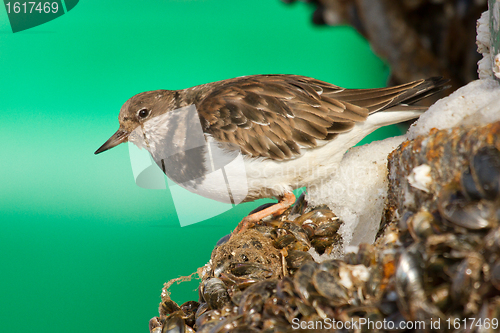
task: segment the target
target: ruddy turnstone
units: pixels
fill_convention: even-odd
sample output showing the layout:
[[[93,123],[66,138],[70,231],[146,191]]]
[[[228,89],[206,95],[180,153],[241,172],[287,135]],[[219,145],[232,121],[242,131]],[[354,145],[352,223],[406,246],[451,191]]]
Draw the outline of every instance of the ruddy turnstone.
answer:
[[[244,224],[253,223],[271,214],[280,214],[294,202],[293,189],[314,184],[326,178],[333,172],[347,150],[377,128],[417,118],[427,108],[410,105],[445,88],[446,80],[439,77],[419,80],[394,87],[367,89],[345,89],[326,82],[307,77],[294,75],[252,75],[205,84],[182,90],[158,90],[145,92],[135,95],[123,105],[119,114],[119,129],[94,154],[100,153],[127,141],[148,150],[157,164],[169,178],[191,191],[209,198],[225,202],[239,203],[269,197],[279,197],[279,203],[244,218]]]

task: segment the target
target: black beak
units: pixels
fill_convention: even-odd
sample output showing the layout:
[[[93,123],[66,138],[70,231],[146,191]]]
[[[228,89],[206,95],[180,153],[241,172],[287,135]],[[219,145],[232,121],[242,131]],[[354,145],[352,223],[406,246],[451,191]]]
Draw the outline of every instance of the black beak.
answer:
[[[95,154],[98,154],[110,149],[128,140],[129,133],[120,129],[110,137],[100,148],[95,151]]]

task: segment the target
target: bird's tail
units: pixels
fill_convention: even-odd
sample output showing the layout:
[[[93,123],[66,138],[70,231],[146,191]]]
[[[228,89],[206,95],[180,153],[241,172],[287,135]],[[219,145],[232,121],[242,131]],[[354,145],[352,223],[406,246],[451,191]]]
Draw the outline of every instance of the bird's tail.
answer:
[[[433,77],[421,81],[420,84],[418,81],[412,82],[414,86],[406,89],[384,107],[377,110],[382,112],[373,111],[368,118],[367,121],[373,122],[378,127],[385,126],[402,122],[417,118],[429,108],[426,107],[411,105],[427,97],[437,93],[449,87],[445,84],[450,81],[441,77]]]
[[[449,85],[445,85],[451,80],[440,77],[432,77],[427,79],[419,81],[413,81],[416,85],[406,90],[395,98],[386,109],[392,106],[397,105],[403,103],[407,105],[410,105],[450,87]]]
[[[405,105],[407,106],[447,88],[446,83],[450,81],[439,76],[430,78],[419,80],[396,86],[382,88],[366,89],[347,89],[340,91],[331,94],[331,97],[338,99],[344,102],[348,102],[367,109],[369,114],[385,110],[391,111],[390,108],[400,105]]]

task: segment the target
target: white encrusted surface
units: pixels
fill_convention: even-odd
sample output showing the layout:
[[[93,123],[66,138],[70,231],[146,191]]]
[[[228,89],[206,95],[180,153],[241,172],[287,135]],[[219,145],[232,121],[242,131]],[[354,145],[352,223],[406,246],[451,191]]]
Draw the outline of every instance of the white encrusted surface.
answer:
[[[479,78],[482,79],[492,78],[492,64],[490,52],[490,38],[491,36],[489,26],[489,20],[490,16],[488,10],[482,14],[480,18],[477,22],[477,34],[476,43],[478,47],[477,49],[479,53],[481,53],[483,57],[478,63],[478,70]]]
[[[408,132],[408,139],[413,139],[420,135],[427,135],[432,128],[443,129],[451,128],[461,125],[475,125],[489,123],[500,119],[500,112],[490,112],[495,109],[500,97],[500,85],[496,80],[490,79],[483,79],[474,81],[457,90],[449,96],[438,101],[427,110],[410,128]],[[474,117],[481,115],[478,119],[474,119]]]
[[[387,155],[406,139],[403,135],[359,147],[352,148],[344,157],[337,171],[332,178],[319,186],[308,189],[308,201],[313,205],[327,204],[334,213],[341,217],[344,222],[339,231],[344,241],[344,246],[357,245],[363,242],[372,243],[377,233],[387,191]]]

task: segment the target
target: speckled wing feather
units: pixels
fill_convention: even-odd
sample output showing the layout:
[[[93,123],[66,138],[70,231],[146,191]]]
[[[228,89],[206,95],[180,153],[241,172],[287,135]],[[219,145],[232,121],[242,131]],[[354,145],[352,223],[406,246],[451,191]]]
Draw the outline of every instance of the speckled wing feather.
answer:
[[[244,154],[256,157],[266,157],[278,160],[285,160],[300,155],[300,147],[316,147],[322,142],[334,139],[338,134],[351,130],[356,122],[365,121],[369,114],[432,93],[438,83],[443,84],[439,78],[416,81],[395,87],[371,89],[346,89],[318,80],[306,77],[293,75],[254,75],[219,82],[197,105],[200,116],[207,125],[205,131],[218,141],[238,146]]]

